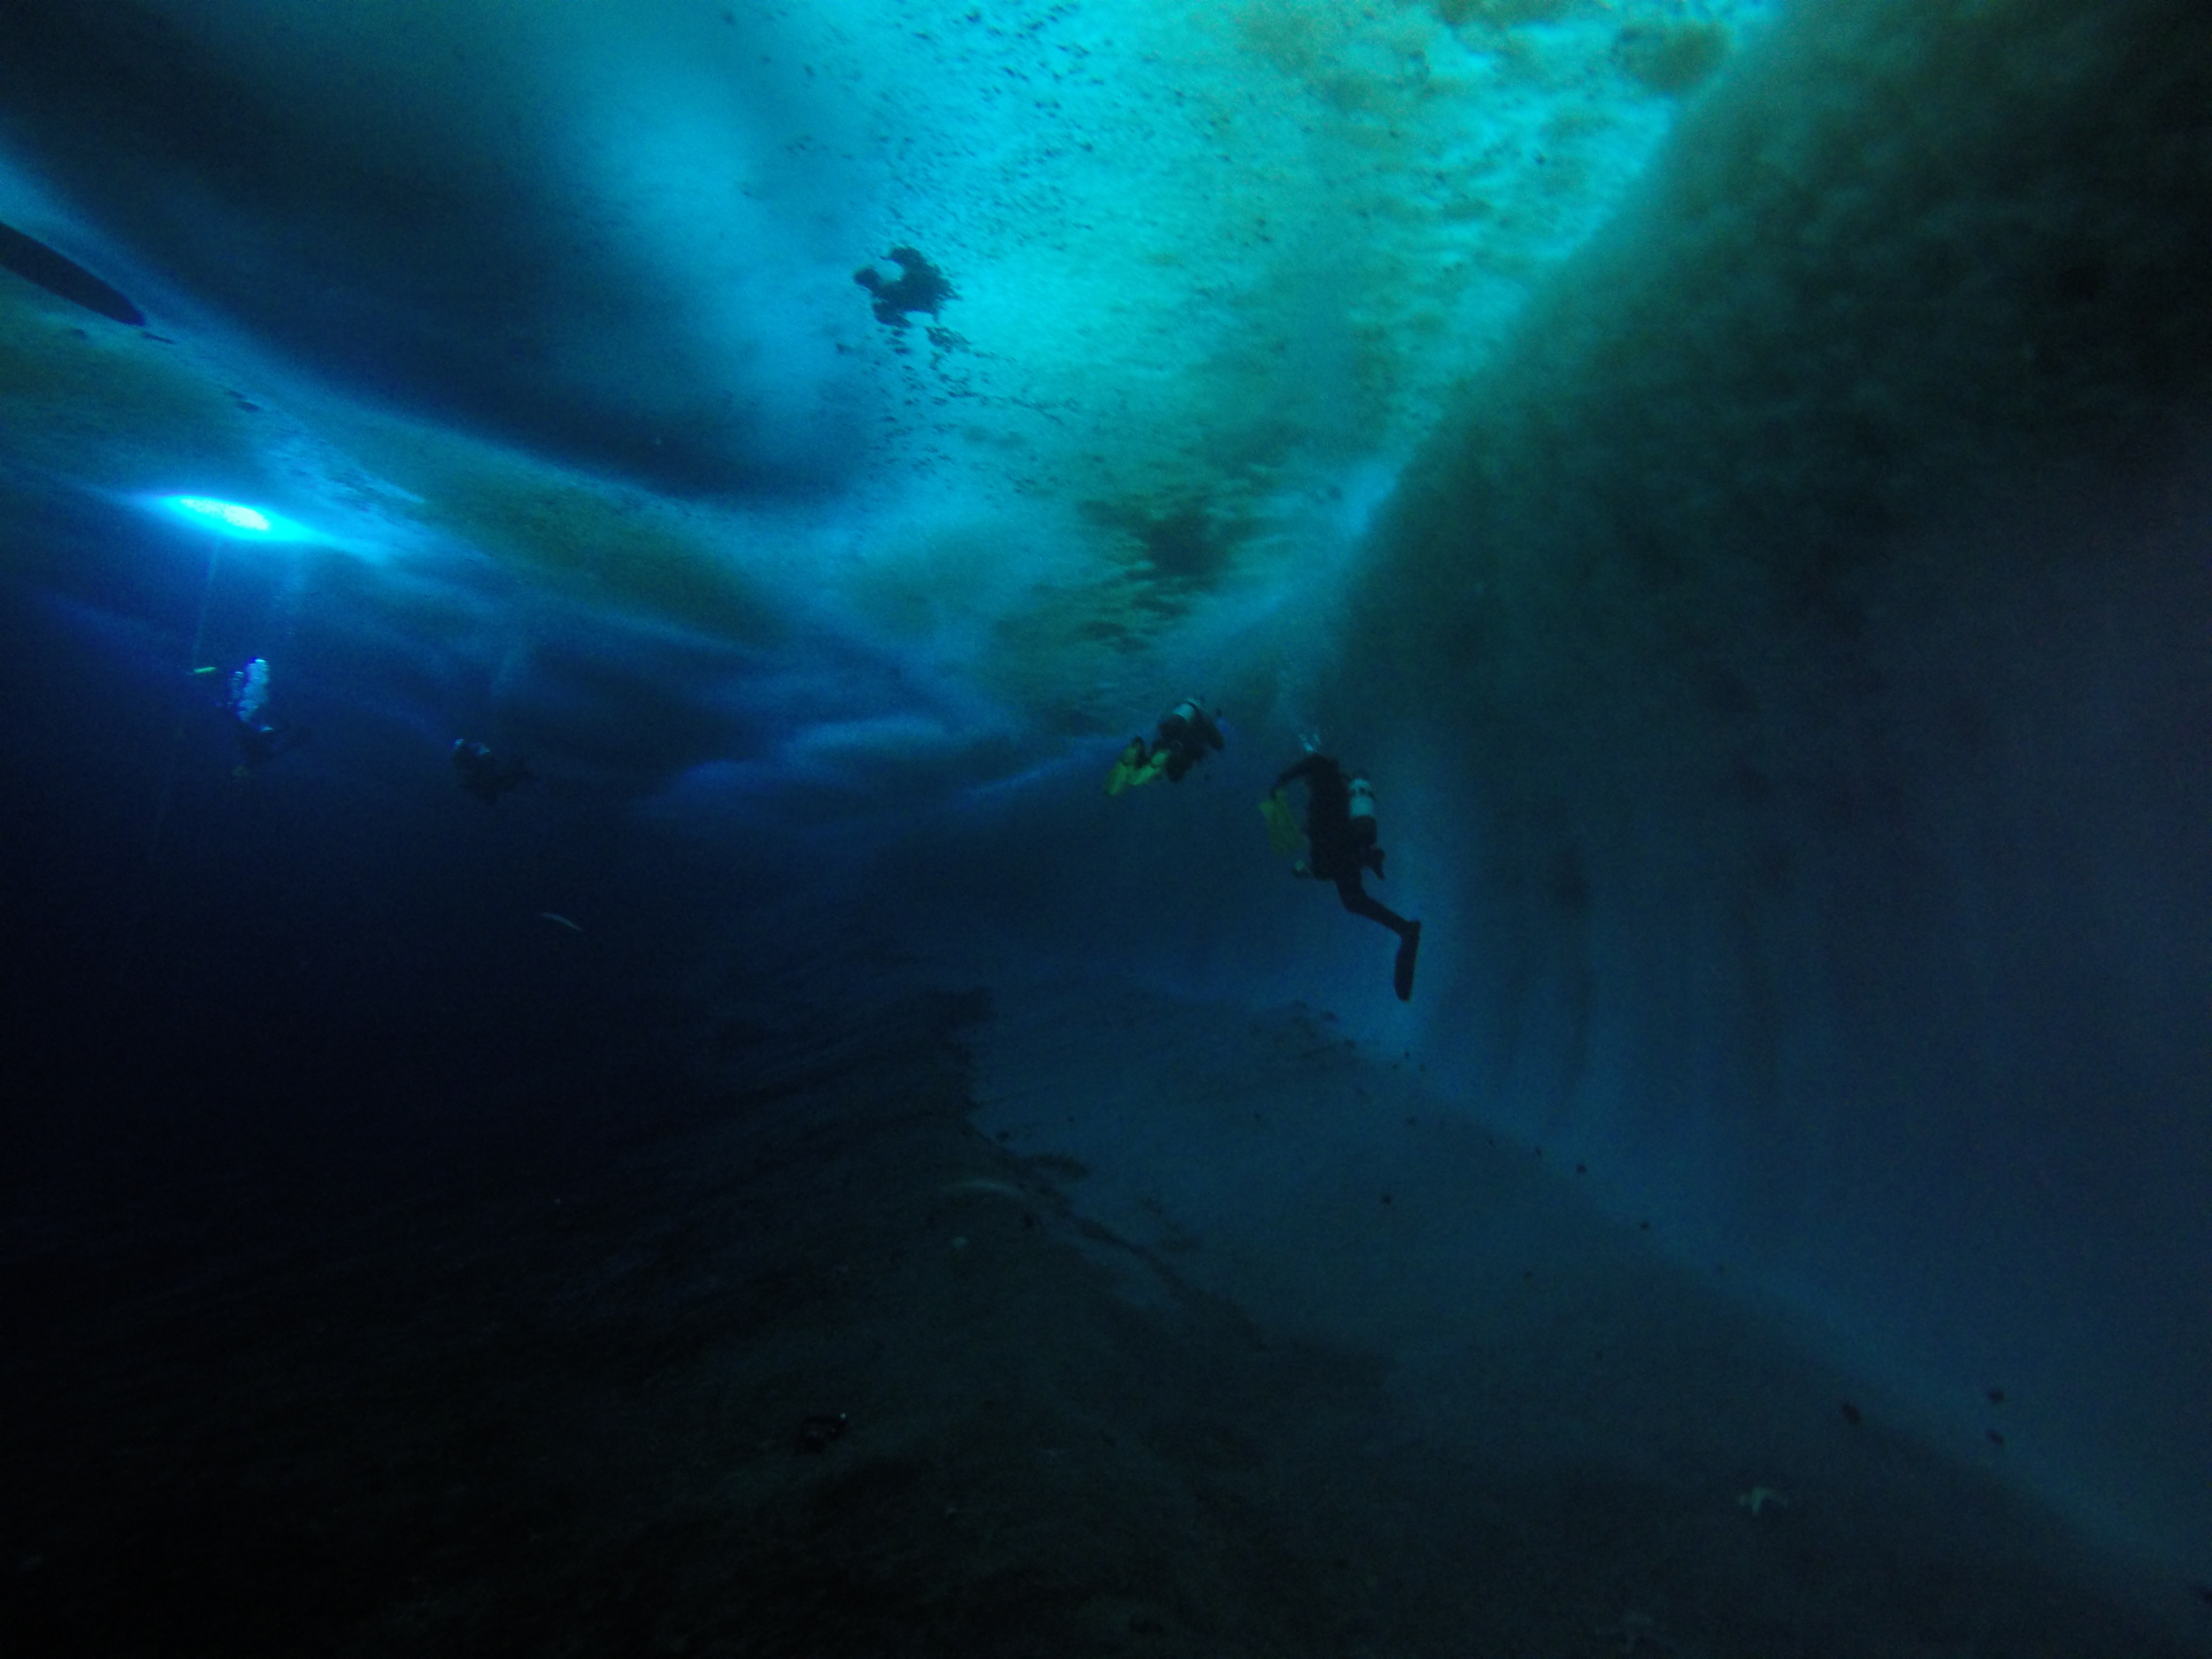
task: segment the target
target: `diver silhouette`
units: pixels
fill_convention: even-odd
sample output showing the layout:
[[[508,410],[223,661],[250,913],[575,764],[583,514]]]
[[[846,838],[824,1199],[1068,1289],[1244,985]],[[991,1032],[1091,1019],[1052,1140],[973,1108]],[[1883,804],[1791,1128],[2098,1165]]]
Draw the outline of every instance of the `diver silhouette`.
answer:
[[[1394,987],[1400,1001],[1410,998],[1422,925],[1397,915],[1363,890],[1363,872],[1383,877],[1384,853],[1378,844],[1372,787],[1363,775],[1348,778],[1336,760],[1313,752],[1280,772],[1262,810],[1269,821],[1271,838],[1281,846],[1289,814],[1282,792],[1294,781],[1303,780],[1307,788],[1305,834],[1310,854],[1294,866],[1294,872],[1334,883],[1345,910],[1390,928],[1401,940],[1394,971]]]
[[[536,779],[522,759],[503,759],[484,743],[457,737],[450,750],[450,761],[461,786],[488,806],[495,806],[500,797]]]
[[[1133,737],[1120,753],[1105,785],[1106,793],[1112,796],[1164,775],[1170,782],[1179,782],[1209,752],[1224,749],[1226,744],[1215,718],[1205,710],[1199,698],[1184,698],[1159,720],[1155,739],[1149,748],[1141,735]]]

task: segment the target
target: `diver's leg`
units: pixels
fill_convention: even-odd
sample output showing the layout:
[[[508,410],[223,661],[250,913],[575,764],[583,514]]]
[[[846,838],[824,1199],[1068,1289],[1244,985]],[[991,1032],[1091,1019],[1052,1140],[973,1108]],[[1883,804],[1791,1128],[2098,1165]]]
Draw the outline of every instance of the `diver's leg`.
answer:
[[[1408,923],[1399,937],[1401,941],[1394,968],[1394,987],[1396,995],[1402,1002],[1409,1001],[1421,933],[1421,924],[1417,921]]]
[[[1401,939],[1394,971],[1394,988],[1401,1001],[1409,1000],[1421,932],[1420,924],[1401,917],[1365,893],[1356,874],[1337,879],[1340,900],[1347,910],[1392,929]]]
[[[1104,787],[1105,794],[1115,796],[1142,780],[1142,770],[1148,758],[1144,739],[1137,735],[1119,753]]]
[[[1402,935],[1414,925],[1396,914],[1364,891],[1359,877],[1356,875],[1339,878],[1336,884],[1343,907],[1355,914],[1380,924]]]

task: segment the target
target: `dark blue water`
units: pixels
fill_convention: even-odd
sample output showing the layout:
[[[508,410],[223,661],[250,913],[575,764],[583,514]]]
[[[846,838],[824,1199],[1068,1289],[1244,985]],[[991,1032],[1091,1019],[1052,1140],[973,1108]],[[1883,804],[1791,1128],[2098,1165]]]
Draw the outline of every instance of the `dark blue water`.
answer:
[[[2212,29],[2172,0],[1951,8],[1827,0],[1798,5],[1263,5],[1191,19],[1104,5],[966,12],[580,8],[557,17],[22,5],[0,23],[0,216],[29,237],[0,271],[0,1653],[2184,1655],[2212,1641],[2210,851]],[[1388,869],[1369,889],[1424,927],[1411,997],[1393,995],[1394,937],[1270,853],[1257,803],[1313,744],[1373,778]],[[1227,745],[1183,780],[1104,793],[1120,747],[1186,695],[1219,710]],[[884,303],[895,247],[941,273],[930,311]],[[482,800],[451,762],[480,741],[519,781]],[[269,687],[244,745],[230,677],[259,659]],[[180,495],[250,507],[270,533],[177,509]]]

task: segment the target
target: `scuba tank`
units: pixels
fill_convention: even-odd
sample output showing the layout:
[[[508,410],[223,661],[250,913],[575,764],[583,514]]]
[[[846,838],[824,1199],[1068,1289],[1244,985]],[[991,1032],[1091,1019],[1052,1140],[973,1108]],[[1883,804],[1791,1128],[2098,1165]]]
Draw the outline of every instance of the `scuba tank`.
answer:
[[[228,683],[228,695],[225,708],[242,724],[253,726],[268,698],[270,671],[265,659],[257,657],[232,674]]]
[[[1170,755],[1169,773],[1171,780],[1179,780],[1203,757],[1208,750],[1220,750],[1226,745],[1216,721],[1205,710],[1202,699],[1193,696],[1179,701],[1159,722],[1159,749]]]
[[[1348,816],[1356,825],[1363,818],[1372,827],[1376,815],[1376,804],[1371,784],[1364,776],[1356,775],[1349,780],[1348,787],[1349,799]]]
[[[1348,783],[1348,821],[1359,866],[1382,876],[1384,854],[1377,845],[1376,803],[1371,781],[1363,775],[1354,775]]]

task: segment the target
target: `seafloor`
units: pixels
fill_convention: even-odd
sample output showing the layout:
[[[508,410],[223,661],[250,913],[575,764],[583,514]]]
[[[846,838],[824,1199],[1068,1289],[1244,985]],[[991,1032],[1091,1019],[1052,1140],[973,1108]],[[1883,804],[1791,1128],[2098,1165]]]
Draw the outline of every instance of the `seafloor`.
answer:
[[[1447,1656],[1672,1655],[1686,1659],[2182,1655],[2111,1593],[2117,1584],[1970,1459],[1941,1459],[1633,1229],[1582,1203],[1571,1176],[1424,1108],[1419,1078],[1333,1033],[1325,1013],[1190,1009],[1132,991],[1064,986],[1012,992],[910,988],[832,1013],[832,999],[721,1006],[684,1064],[535,1085],[534,1112],[407,1177],[366,1164],[279,1199],[245,1182],[12,1262],[0,1439],[0,1644],[9,1655],[695,1655]]]

